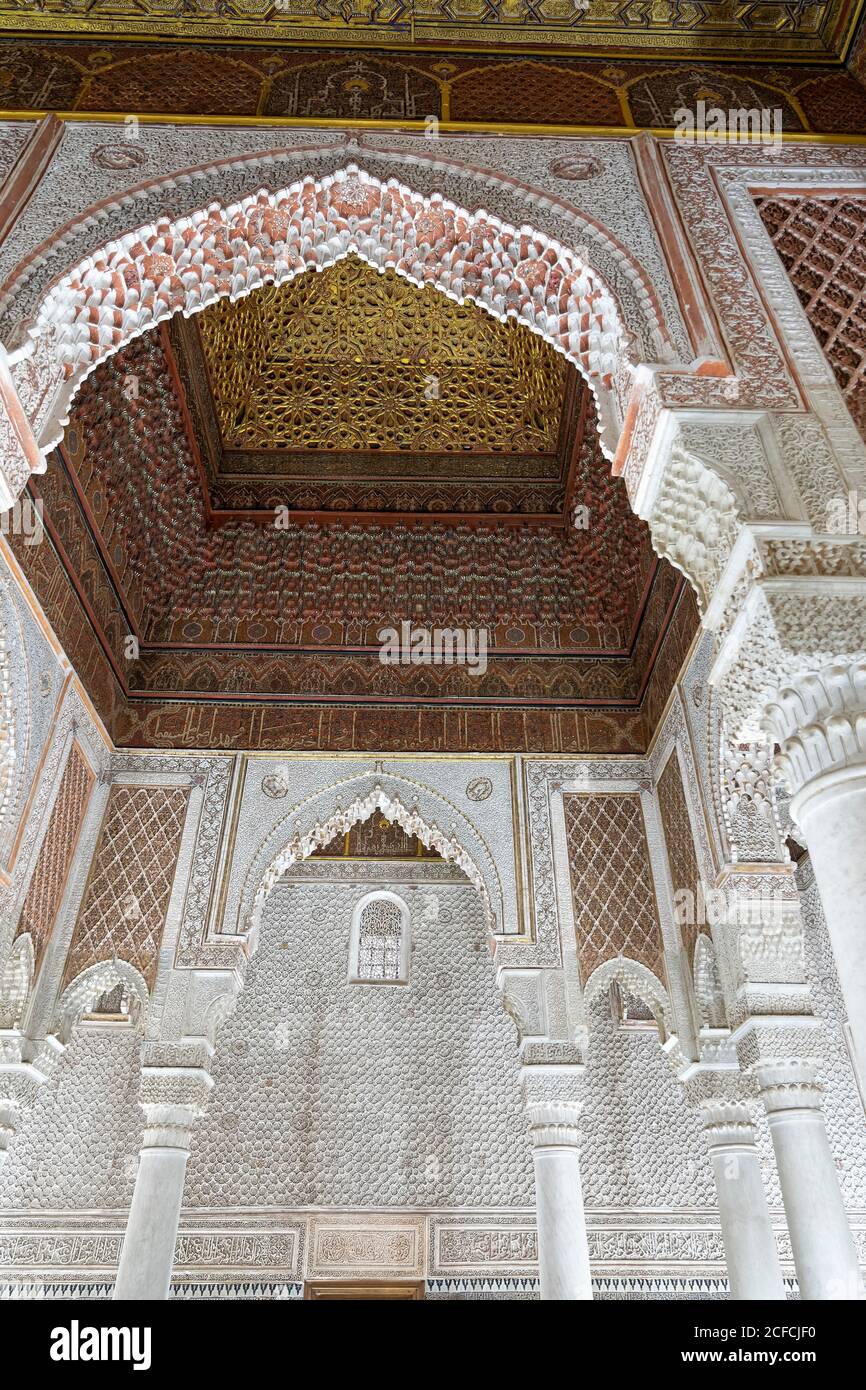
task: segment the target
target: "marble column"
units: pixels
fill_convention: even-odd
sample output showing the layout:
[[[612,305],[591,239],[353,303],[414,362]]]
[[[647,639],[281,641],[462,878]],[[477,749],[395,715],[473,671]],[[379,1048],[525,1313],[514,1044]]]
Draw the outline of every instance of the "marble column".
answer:
[[[760,1159],[755,1143],[755,1133],[747,1106],[741,1103],[717,1102],[703,1106],[703,1131],[708,1145],[718,1199],[720,1221],[732,1300],[783,1301],[786,1294],[761,1173]]]
[[[808,848],[824,912],[852,1036],[861,1083],[866,1085],[866,761],[860,765],[818,776],[805,784],[792,800],[791,813]]]
[[[122,1248],[114,1294],[116,1300],[158,1301],[168,1299],[181,1210],[191,1131],[202,1110],[213,1079],[202,1068],[143,1068],[141,1104],[146,1122],[131,1206]]]
[[[779,747],[776,763],[792,793],[790,812],[809,851],[825,915],[849,1023],[861,1084],[866,1085],[866,662],[841,662],[801,676],[779,692],[765,710],[765,727]]]
[[[541,1300],[591,1300],[592,1296],[588,1243],[581,1183],[578,1124],[581,1108],[579,1102],[528,1104],[527,1113],[533,1147]]]
[[[855,1246],[848,1222],[821,1106],[821,1090],[813,1063],[788,1061],[756,1066],[755,1074],[770,1130],[802,1300],[849,1300],[863,1297]]]

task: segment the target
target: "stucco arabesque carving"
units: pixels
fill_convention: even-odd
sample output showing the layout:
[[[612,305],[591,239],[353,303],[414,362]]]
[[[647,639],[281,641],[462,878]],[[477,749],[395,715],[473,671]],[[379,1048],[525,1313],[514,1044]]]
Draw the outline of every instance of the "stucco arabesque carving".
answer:
[[[264,904],[273,888],[287,869],[378,812],[462,871],[478,893],[491,937],[502,931],[503,888],[491,851],[477,828],[459,808],[419,782],[389,774],[370,774],[346,779],[313,794],[296,806],[272,829],[247,871],[242,927],[253,950]],[[447,829],[439,823],[448,816]]]
[[[647,519],[657,549],[688,576],[697,592],[704,625],[715,634],[716,650],[710,681],[721,697],[729,739],[759,762],[768,739],[783,749],[774,767],[795,791],[802,777],[864,755],[862,665],[866,652],[866,547],[861,536],[828,533],[828,505],[833,498],[846,497],[847,479],[819,422],[806,416],[796,426],[761,423],[752,437],[761,447],[740,452],[744,426],[732,422],[728,444],[721,422],[685,427],[669,416],[659,427],[632,500],[636,510]],[[735,833],[728,811],[742,812],[744,802],[722,749],[723,780],[733,795],[723,810],[732,845],[744,832],[743,819]],[[785,447],[795,436],[808,448],[811,473],[819,476],[818,492],[802,493],[805,466],[793,463],[797,452]],[[768,841],[746,852],[755,859],[776,858]],[[808,731],[800,737],[795,719],[807,721]],[[741,453],[738,467],[731,466],[731,450]]]
[[[4,1160],[10,1143],[17,1131],[24,1113],[33,1103],[40,1087],[50,1080],[66,1049],[54,1036],[35,1041],[17,1029],[0,1029],[0,1164]]]
[[[731,859],[736,863],[785,862],[788,858],[774,792],[775,778],[773,744],[767,736],[747,743],[736,742],[723,734],[720,743],[720,798]]]
[[[470,212],[437,193],[425,198],[391,176],[385,182],[352,162],[318,179],[310,175],[274,194],[263,189],[225,207],[216,202],[173,222],[168,218],[134,229],[87,257],[54,284],[34,314],[27,340],[9,359],[21,401],[29,412],[29,426],[43,453],[59,441],[77,386],[100,360],[175,312],[196,313],[220,297],[244,295],[267,281],[284,282],[311,268],[322,269],[348,254],[356,254],[381,270],[391,267],[418,285],[431,284],[454,298],[471,300],[498,318],[516,317],[571,359],[585,376],[597,399],[603,444],[612,458],[626,404],[616,396],[622,365],[631,360],[635,335],[628,330],[616,299],[600,275],[571,250],[545,234],[505,223],[482,210]],[[656,310],[645,286],[640,310],[654,319]],[[655,347],[664,354],[665,335],[656,317]],[[12,449],[6,470],[11,480],[20,449]],[[642,284],[638,269],[628,276],[632,287]]]

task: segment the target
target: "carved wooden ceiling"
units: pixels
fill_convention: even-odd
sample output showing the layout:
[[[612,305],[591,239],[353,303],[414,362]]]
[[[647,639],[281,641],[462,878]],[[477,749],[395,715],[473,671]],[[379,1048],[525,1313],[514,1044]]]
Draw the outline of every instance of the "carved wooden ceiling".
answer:
[[[297,519],[340,514],[346,519],[447,516],[457,519],[543,517],[555,525],[565,526],[585,427],[587,392],[576,370],[539,337],[453,301],[430,286],[420,291],[390,270],[383,274],[352,257],[321,274],[303,275],[280,287],[269,286],[237,302],[223,300],[191,319],[175,318],[163,341],[189,410],[193,448],[200,463],[208,518],[214,522],[238,513],[254,513],[263,523],[273,523],[275,508],[289,508]]]
[[[625,54],[781,58],[839,59],[844,56],[862,7],[861,0],[757,0],[740,4],[725,0],[666,0],[649,5],[645,0],[590,0],[586,9],[581,0],[220,0],[111,0],[0,0],[0,27],[8,32],[110,37],[131,36],[208,40],[314,42],[336,45],[372,44],[382,48],[434,45],[505,51],[531,47]]]
[[[526,330],[350,260],[295,281],[144,335],[101,364],[81,387],[62,446],[30,491],[42,498],[49,545],[14,547],[35,593],[118,744],[171,746],[642,752],[696,630],[696,614],[681,576],[654,555],[646,526],[631,512],[624,487],[601,453],[591,398],[565,361]],[[487,670],[460,665],[382,665],[380,631],[403,624],[487,630]],[[200,401],[209,402],[211,443],[202,441]],[[253,472],[237,475],[237,457],[252,459]],[[586,509],[582,528],[572,525],[576,506]],[[423,395],[433,376],[439,397]]]
[[[248,118],[311,121],[414,123],[428,130],[430,120],[495,127],[586,128],[675,128],[680,110],[702,99],[727,109],[772,107],[786,133],[858,134],[866,130],[863,31],[850,56],[850,71],[829,59],[804,61],[801,55],[780,56],[776,49],[758,59],[744,48],[738,61],[694,53],[686,62],[659,58],[657,48],[613,59],[604,50],[508,51],[474,52],[419,46],[389,50],[229,42],[189,44],[116,39],[39,39],[2,35],[2,4],[0,0],[0,103],[6,112],[108,113],[170,116],[178,120],[210,116],[231,124]],[[115,141],[96,158],[111,167],[150,170],[145,147]]]

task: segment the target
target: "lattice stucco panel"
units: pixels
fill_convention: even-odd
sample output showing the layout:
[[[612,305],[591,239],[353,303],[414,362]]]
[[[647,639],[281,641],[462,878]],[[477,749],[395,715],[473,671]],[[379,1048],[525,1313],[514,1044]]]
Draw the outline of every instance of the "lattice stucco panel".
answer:
[[[86,891],[68,953],[64,984],[90,965],[114,955],[136,967],[152,987],[155,977],[159,948],[180,847],[190,789],[184,787],[112,786]]]
[[[639,792],[590,794],[576,793],[564,795],[563,800],[578,957],[583,982],[606,960],[623,955],[640,962],[664,979],[659,913],[651,874],[645,824]]]
[[[79,745],[73,741],[24,903],[15,936],[28,932],[33,940],[36,971],[40,965],[58,913],[77,846],[94,780],[94,775]]]
[[[866,197],[848,195],[828,198],[775,196],[756,199],[760,214],[802,303],[811,326],[831,366],[861,435],[866,439]]]
[[[658,783],[658,800],[674,893],[689,891],[695,910],[690,916],[697,919],[698,895],[700,874],[678,758],[675,748],[669,757]],[[692,961],[697,937],[701,929],[696,920],[681,922],[681,931],[689,962]]]

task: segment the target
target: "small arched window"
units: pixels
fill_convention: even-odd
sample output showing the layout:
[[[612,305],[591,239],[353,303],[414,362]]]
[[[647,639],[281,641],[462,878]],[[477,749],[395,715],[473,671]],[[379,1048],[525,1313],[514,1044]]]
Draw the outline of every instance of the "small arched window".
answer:
[[[349,976],[350,982],[367,983],[407,983],[409,972],[409,913],[405,902],[395,894],[383,891],[365,896],[356,906],[353,916],[350,950]]]

